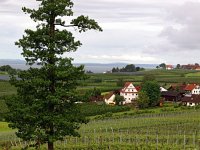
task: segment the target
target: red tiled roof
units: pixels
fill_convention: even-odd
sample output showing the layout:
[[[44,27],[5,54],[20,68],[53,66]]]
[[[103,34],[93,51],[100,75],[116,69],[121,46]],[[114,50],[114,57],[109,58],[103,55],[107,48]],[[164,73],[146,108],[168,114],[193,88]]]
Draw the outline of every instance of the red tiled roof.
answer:
[[[196,84],[187,84],[185,88],[186,91],[192,91],[196,86]]]
[[[133,82],[126,82],[124,86],[124,88],[126,88]]]
[[[137,92],[125,92],[125,91],[128,87],[131,83],[132,85],[132,82],[126,82],[124,86],[120,91],[120,92],[127,93],[136,93],[140,91],[141,90],[141,86],[135,86],[135,90],[136,88]]]
[[[111,98],[114,93],[115,92],[111,92],[107,94],[104,96],[104,99],[108,99],[107,100]]]
[[[173,84],[167,89],[170,90],[174,90],[185,91],[185,87],[188,85],[184,84],[181,85],[177,84]]]
[[[141,86],[135,86],[136,90],[139,92],[141,90]]]
[[[199,65],[187,64],[189,65],[182,65],[181,68],[186,69],[197,69],[195,68],[199,67]]]
[[[132,82],[126,82],[124,86],[120,91],[120,92],[124,92],[128,87],[131,83],[132,85]]]
[[[173,68],[173,66],[171,65],[166,65],[166,68]]]

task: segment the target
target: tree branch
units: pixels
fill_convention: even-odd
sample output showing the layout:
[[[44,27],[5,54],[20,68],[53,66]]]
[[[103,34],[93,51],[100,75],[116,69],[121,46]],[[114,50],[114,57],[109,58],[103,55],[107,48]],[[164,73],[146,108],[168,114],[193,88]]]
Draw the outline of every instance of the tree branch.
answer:
[[[69,25],[57,24],[53,24],[55,25],[59,25],[65,27],[73,27],[77,26],[78,27],[77,25]]]

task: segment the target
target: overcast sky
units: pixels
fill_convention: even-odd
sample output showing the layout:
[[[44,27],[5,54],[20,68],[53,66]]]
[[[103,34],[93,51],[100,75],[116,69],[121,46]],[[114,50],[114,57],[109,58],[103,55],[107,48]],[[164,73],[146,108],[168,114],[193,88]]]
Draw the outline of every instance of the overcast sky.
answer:
[[[76,63],[77,62],[109,63],[120,62],[141,64],[156,63],[156,64],[164,62],[168,64],[175,64],[200,63],[200,0],[74,0],[75,5],[74,10],[76,16],[83,14],[87,15],[97,21],[104,31],[100,33],[95,31],[91,31],[81,34],[75,32],[75,36],[84,44],[79,48],[77,52],[64,55],[74,57]],[[24,59],[20,54],[23,51],[14,45],[14,42],[21,38],[26,28],[34,28],[35,24],[30,20],[28,15],[23,14],[21,10],[21,6],[36,7],[35,0],[0,0],[0,59]]]

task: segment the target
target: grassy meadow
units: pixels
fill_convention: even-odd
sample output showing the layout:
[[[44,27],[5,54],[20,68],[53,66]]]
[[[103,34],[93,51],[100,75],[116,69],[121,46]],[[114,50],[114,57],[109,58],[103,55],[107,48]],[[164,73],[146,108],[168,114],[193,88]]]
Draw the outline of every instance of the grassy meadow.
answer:
[[[115,150],[131,149],[140,150],[158,149],[169,150],[173,149],[178,150],[185,150],[200,149],[200,116],[200,108],[189,108],[170,103],[166,103],[163,107],[151,108],[140,110],[127,106],[123,107],[117,106],[110,106],[90,104],[85,104],[81,106],[81,112],[89,116],[90,122],[87,124],[82,125],[79,131],[81,137],[66,137],[64,141],[59,141],[55,143],[57,149],[63,150],[64,149],[69,150],[73,149],[80,150],[89,150],[87,149],[96,150],[102,149]],[[138,72],[135,74],[88,74],[89,78],[84,81],[80,81],[81,85],[76,89],[82,93],[90,89],[97,88],[101,90],[102,94],[104,94],[110,91],[121,88],[121,86],[117,86],[117,81],[122,78],[124,82],[129,81],[134,82],[134,85],[139,85],[142,81],[144,75],[149,74],[154,75],[156,79],[160,84],[162,86],[169,86],[170,84],[183,83],[183,82],[190,83],[200,83],[200,72],[187,70],[149,70]],[[11,95],[16,93],[16,89],[10,85],[8,81],[0,81],[0,118],[3,122],[0,122],[0,149],[7,149],[18,150],[33,143],[35,141],[29,141],[23,142],[14,135],[15,130],[8,128],[8,123],[4,122],[2,116],[7,110],[3,97],[7,95]],[[46,145],[40,149],[46,149]]]

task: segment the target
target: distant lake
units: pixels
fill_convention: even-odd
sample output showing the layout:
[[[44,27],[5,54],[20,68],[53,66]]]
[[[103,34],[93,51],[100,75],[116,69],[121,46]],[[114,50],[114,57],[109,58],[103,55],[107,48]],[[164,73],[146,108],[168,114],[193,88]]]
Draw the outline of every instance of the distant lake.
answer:
[[[9,76],[10,75],[0,75],[0,80],[7,80],[8,81],[10,79]]]
[[[108,64],[92,63],[83,63],[84,66],[85,66],[85,70],[88,71],[90,70],[91,71],[95,73],[102,73],[107,71],[111,71],[113,67],[117,67],[121,68],[126,66],[128,64],[126,63],[112,63]],[[19,69],[27,69],[30,67],[25,64],[25,61],[21,60],[1,60],[0,58],[0,66],[5,65],[9,65],[14,68]],[[148,69],[155,69],[158,64],[135,64],[136,67],[140,67]],[[75,66],[78,66],[82,64],[82,63],[74,63]],[[34,65],[33,67],[39,67],[35,65]],[[6,78],[7,80],[7,77],[3,77],[1,78]]]

